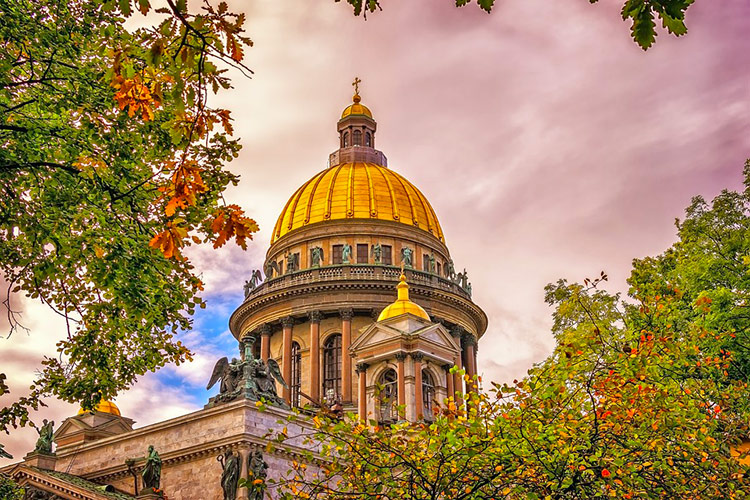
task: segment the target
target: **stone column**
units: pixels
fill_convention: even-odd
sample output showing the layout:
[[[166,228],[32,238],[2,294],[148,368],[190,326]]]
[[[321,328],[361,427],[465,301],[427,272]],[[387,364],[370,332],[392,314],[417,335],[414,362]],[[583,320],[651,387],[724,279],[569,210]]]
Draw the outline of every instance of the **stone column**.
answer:
[[[397,362],[397,379],[398,401],[398,405],[405,405],[405,368],[404,361],[405,363],[406,353],[400,352],[395,355]]]
[[[365,363],[358,363],[356,369],[358,376],[358,415],[360,419],[365,422],[367,421],[367,405],[366,382],[366,371],[369,365]]]
[[[310,395],[314,401],[321,402],[320,393],[321,388],[320,379],[320,322],[323,315],[318,311],[313,311],[308,314],[310,325]]]
[[[267,361],[270,357],[270,344],[271,328],[269,324],[264,324],[259,328],[261,342],[260,347],[260,356],[263,361]]]
[[[416,419],[419,420],[423,419],[424,415],[422,383],[422,367],[423,353],[412,353],[411,355],[414,364],[415,382],[415,403]]]
[[[476,357],[475,353],[476,341],[475,337],[471,333],[467,332],[462,336],[462,340],[464,355],[464,360],[466,368],[466,373],[470,379],[470,380],[467,384],[466,392],[473,392],[477,391],[473,387],[473,385],[478,383],[473,379],[476,374]]]
[[[291,352],[292,342],[292,330],[294,323],[294,317],[288,316],[282,320],[283,333],[282,344],[282,375],[288,387],[291,382],[291,374],[292,356]],[[291,404],[291,393],[290,388],[283,388],[283,397],[287,403]]]
[[[458,345],[461,350],[462,348],[461,337],[464,331],[462,327],[457,326],[451,329],[451,334],[454,340]],[[460,373],[456,372],[453,376],[454,380],[454,391],[463,392],[463,379]],[[455,365],[459,369],[463,368],[462,357],[462,351],[460,350],[456,357],[455,361]],[[458,406],[458,401],[456,401],[456,402]]]
[[[248,478],[248,466],[250,451],[250,447],[245,444],[239,446],[240,464],[240,478]],[[247,500],[249,497],[249,488],[238,488],[237,495],[237,500]]]
[[[342,402],[349,403],[352,401],[352,362],[349,350],[351,343],[351,322],[353,315],[352,309],[342,309],[340,313],[342,321],[342,351],[341,355],[342,369]]]
[[[453,397],[455,392],[454,387],[454,378],[450,371],[453,365],[449,364],[444,364],[443,368],[445,372],[446,380],[446,388],[448,397]]]

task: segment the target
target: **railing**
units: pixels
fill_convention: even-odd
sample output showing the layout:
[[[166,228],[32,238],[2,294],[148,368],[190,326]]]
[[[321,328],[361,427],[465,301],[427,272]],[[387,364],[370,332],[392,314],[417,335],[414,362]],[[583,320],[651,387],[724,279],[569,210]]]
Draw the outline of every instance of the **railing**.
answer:
[[[399,267],[386,265],[358,264],[334,265],[311,268],[293,272],[267,280],[249,292],[245,300],[250,300],[259,295],[293,286],[330,281],[358,281],[379,280],[393,282],[397,282],[401,271]],[[425,286],[439,289],[457,294],[470,299],[470,294],[458,284],[437,274],[407,268],[405,272],[409,283],[419,286]]]

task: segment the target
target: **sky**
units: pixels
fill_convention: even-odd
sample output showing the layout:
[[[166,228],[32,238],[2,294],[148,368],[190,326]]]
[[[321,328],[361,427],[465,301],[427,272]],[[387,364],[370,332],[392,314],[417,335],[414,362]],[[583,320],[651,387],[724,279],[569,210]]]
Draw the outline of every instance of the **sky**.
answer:
[[[204,388],[216,359],[235,354],[236,342],[228,331],[228,317],[242,299],[242,284],[262,263],[274,224],[289,196],[304,182],[326,166],[328,154],[337,148],[336,120],[351,101],[353,78],[359,76],[362,99],[378,122],[377,143],[394,169],[420,188],[434,206],[457,268],[467,268],[476,301],[487,313],[490,326],[478,346],[478,366],[483,378],[503,382],[518,378],[552,351],[551,311],[543,300],[543,286],[560,278],[578,282],[607,271],[610,291],[624,291],[632,259],[662,252],[675,241],[675,221],[696,194],[710,199],[722,190],[742,187],[742,167],[750,152],[750,4],[746,0],[698,1],[687,13],[688,34],[678,39],[661,32],[654,47],[645,53],[630,40],[628,24],[619,18],[620,1],[604,0],[592,6],[586,0],[499,0],[491,15],[473,6],[456,9],[452,0],[381,0],[384,11],[356,19],[346,4],[327,0],[236,0],[229,9],[246,12],[248,35],[255,41],[245,63],[255,71],[251,80],[233,72],[234,88],[214,98],[213,105],[230,108],[244,149],[229,169],[241,176],[241,183],[227,193],[227,202],[240,204],[262,227],[246,253],[236,247],[191,249],[191,255],[206,284],[207,309],[196,314],[194,328],[182,340],[197,353],[194,362],[146,376],[115,400],[122,412],[141,426],[202,408],[210,395]],[[30,331],[0,339],[0,369],[8,374],[12,395],[0,398],[0,406],[21,395],[33,379],[42,355],[51,354],[64,329],[57,317],[43,305],[18,295],[15,300]],[[36,432],[24,428],[0,439],[17,460],[33,448]],[[61,421],[78,408],[52,399],[35,417]]]

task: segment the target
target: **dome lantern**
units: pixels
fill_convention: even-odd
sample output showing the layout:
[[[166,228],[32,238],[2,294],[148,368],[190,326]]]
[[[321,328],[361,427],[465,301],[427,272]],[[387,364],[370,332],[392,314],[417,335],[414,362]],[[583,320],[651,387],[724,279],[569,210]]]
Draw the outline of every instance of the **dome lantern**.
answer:
[[[369,108],[361,103],[361,97],[359,93],[360,78],[355,78],[353,83],[355,90],[351,104],[343,110],[341,117],[337,124],[340,142],[340,148],[329,156],[329,168],[342,163],[359,161],[373,163],[383,166],[387,166],[387,161],[383,153],[375,149],[375,134],[377,125]]]

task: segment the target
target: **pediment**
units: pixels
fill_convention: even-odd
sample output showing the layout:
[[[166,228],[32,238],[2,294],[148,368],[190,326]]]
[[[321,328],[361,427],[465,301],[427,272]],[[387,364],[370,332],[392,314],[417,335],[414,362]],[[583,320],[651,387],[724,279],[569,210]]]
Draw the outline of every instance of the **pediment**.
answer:
[[[373,323],[364,329],[359,337],[352,344],[350,348],[352,353],[360,352],[369,348],[379,346],[395,340],[402,340],[410,342],[420,341],[448,351],[454,353],[460,352],[460,348],[447,330],[440,323],[431,323],[410,314],[405,314],[385,321]],[[405,325],[407,329],[402,329]]]
[[[103,486],[73,475],[57,471],[45,470],[27,466],[23,464],[19,464],[10,472],[10,476],[29,493],[36,494],[35,498],[65,499],[70,498],[85,500],[135,500],[136,497],[109,487],[105,490]]]

